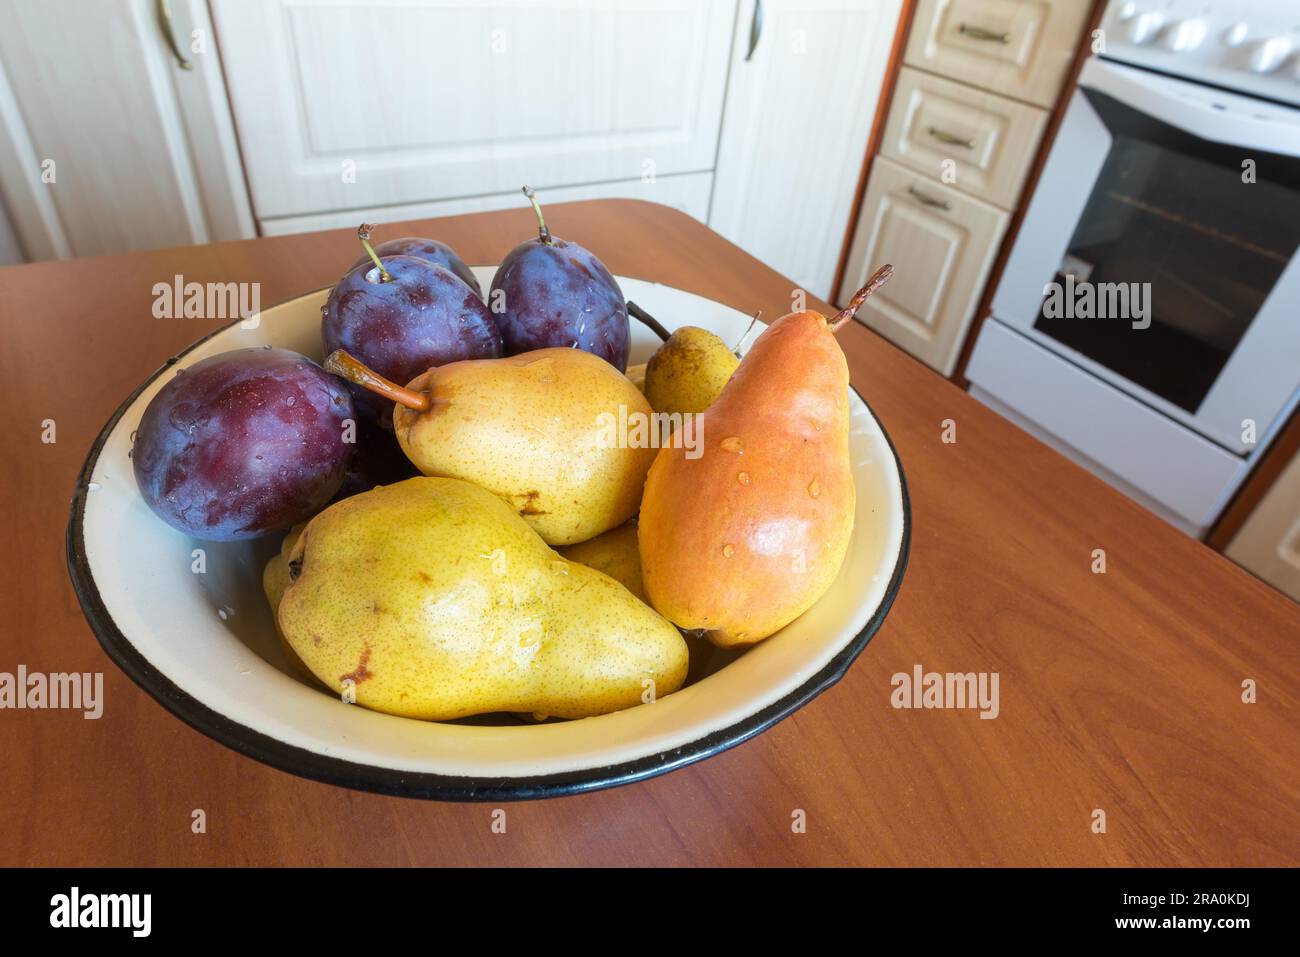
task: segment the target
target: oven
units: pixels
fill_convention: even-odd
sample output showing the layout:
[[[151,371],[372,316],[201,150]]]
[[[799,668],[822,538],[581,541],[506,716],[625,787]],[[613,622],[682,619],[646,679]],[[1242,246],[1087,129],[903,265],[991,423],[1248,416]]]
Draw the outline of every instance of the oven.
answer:
[[[973,393],[1193,535],[1205,533],[1300,396],[1300,111],[1300,54],[1273,42],[1270,68],[1264,97],[1248,68],[1285,25],[1252,35],[1227,20],[1217,24],[1199,3],[1195,19],[1150,19],[1131,2],[1106,13],[1120,47],[1117,55],[1094,56],[1085,63],[1016,238],[966,373]],[[1237,62],[1248,79],[1230,90],[1220,83]],[[1175,46],[1190,36],[1200,56],[1178,61]],[[1157,47],[1134,41],[1139,23]],[[1183,65],[1183,75],[1151,66]],[[1223,5],[1236,17],[1242,5]]]

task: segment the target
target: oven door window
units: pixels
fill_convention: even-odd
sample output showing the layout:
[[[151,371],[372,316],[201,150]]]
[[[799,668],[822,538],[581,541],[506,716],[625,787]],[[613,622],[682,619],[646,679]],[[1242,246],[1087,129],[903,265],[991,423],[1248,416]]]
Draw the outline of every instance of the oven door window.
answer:
[[[1034,328],[1190,413],[1197,411],[1300,243],[1300,162],[1294,158],[1229,147],[1203,140],[1086,88],[1084,93],[1114,139],[1095,183],[1079,220],[1051,290],[1046,293]]]

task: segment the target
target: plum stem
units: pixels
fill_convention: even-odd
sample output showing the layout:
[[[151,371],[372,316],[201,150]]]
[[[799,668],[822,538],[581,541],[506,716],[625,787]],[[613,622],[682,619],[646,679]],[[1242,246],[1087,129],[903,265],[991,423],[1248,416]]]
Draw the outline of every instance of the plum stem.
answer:
[[[885,264],[874,273],[863,287],[856,292],[847,306],[836,315],[829,323],[829,328],[833,335],[853,317],[865,301],[891,278],[893,274],[893,267],[889,264]]]
[[[534,190],[525,185],[522,189],[523,193],[529,200],[534,210],[539,226],[539,240],[546,245],[553,245],[553,243],[550,232],[545,222],[542,211]]]
[[[325,370],[346,380],[418,412],[428,412],[433,403],[429,396],[398,385],[370,369],[346,351],[341,349],[333,352],[326,359],[323,365]]]
[[[363,223],[358,230],[358,236],[366,252],[380,272],[383,282],[391,282],[392,278],[373,248],[370,242],[371,231],[375,228],[372,224]]]
[[[628,313],[645,325],[658,336],[661,340],[666,342],[670,337],[670,333],[660,322],[634,302],[628,300],[626,304]]]

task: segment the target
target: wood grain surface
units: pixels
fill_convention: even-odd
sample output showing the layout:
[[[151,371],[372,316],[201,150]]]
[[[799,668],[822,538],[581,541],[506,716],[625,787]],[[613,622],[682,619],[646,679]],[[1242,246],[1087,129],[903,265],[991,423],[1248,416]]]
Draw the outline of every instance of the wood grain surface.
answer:
[[[840,332],[855,384],[891,433],[907,471],[915,513],[911,563],[900,596],[885,625],[841,683],[776,727],[723,755],[651,781],[583,796],[508,806],[506,834],[492,833],[492,806],[441,804],[363,794],[295,778],[237,755],[170,716],[108,661],[83,620],[65,570],[64,533],[75,475],[93,438],[124,396],[172,353],[222,323],[152,318],[152,285],[181,273],[187,281],[259,281],[266,305],[330,283],[357,255],[354,234],[340,231],[0,269],[3,569],[0,580],[0,671],[103,671],[105,712],[97,722],[72,711],[0,711],[0,860],[9,865],[332,865],[436,864],[1296,865],[1300,859],[1300,609],[1202,544],[1183,536],[857,324]],[[673,284],[750,312],[778,315],[789,307],[792,284],[686,216],[665,207],[630,201],[597,201],[548,208],[553,231],[594,249],[614,272]],[[1000,674],[1000,715],[987,721],[971,710],[894,710],[890,677],[920,663],[927,670]],[[525,208],[384,228],[385,235],[426,234],[449,242],[471,263],[495,262],[534,230],[532,213]],[[1243,680],[1257,682],[1258,703],[1242,703]],[[57,422],[57,443],[40,441],[45,419]],[[1107,573],[1090,571],[1096,548],[1106,550]],[[207,832],[191,832],[193,810],[206,813]],[[955,422],[957,442],[941,441],[944,420]],[[1106,812],[1106,833],[1093,833],[1094,810]],[[795,810],[806,813],[806,834],[791,830]]]

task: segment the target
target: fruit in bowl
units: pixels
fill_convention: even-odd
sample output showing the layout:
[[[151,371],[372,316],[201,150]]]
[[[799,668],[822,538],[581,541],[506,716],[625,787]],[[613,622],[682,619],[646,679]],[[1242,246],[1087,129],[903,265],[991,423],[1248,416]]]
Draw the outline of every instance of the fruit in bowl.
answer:
[[[600,356],[621,372],[627,369],[630,337],[627,305],[619,285],[601,261],[586,248],[551,235],[533,190],[523,187],[536,213],[539,237],[520,243],[506,255],[494,276],[488,301],[500,328],[506,356],[551,347],[575,348]]]
[[[701,632],[722,648],[762,641],[806,611],[830,587],[847,553],[855,509],[855,491],[849,456],[849,377],[846,360],[833,335],[893,272],[886,265],[834,320],[808,310],[783,316],[762,332],[716,400],[701,414],[699,426],[707,441],[706,453],[692,458],[683,448],[665,447],[647,477],[638,526],[644,585],[653,607],[682,628]]]
[[[279,604],[278,621],[289,644],[316,676],[339,693],[354,693],[356,703],[397,715],[436,721],[505,710],[576,719],[640,705],[648,690],[662,696],[677,690],[686,676],[687,645],[677,630],[611,577],[558,556],[502,499],[478,485],[458,479],[421,477],[364,493],[334,505],[309,523],[288,556],[289,580]]]
[[[469,555],[454,519],[378,521],[369,503],[399,488],[410,469],[397,436],[358,421],[349,479],[329,505],[294,527],[273,557],[274,540],[225,542],[197,549],[189,535],[173,532],[146,508],[131,477],[130,437],[172,372],[159,371],[126,401],[98,437],[84,468],[68,529],[70,571],[83,609],[102,645],[121,668],[164,705],[216,740],[283,770],[336,784],[428,798],[492,801],[570,793],[637,780],[710,756],[770,726],[838,679],[876,631],[899,587],[907,551],[907,498],[902,473],[885,433],[860,398],[849,393],[851,460],[858,504],[848,553],[837,579],[819,601],[779,632],[754,644],[722,649],[669,623],[643,588],[636,518],[584,541],[552,550],[533,531],[528,553],[497,547],[530,527],[511,502],[474,481],[475,496],[505,518],[472,526],[498,544]],[[267,309],[254,332],[231,326],[180,355],[176,364],[192,371],[207,356],[251,343],[310,350],[318,337],[323,290]],[[745,333],[749,317],[717,302],[657,283],[618,277],[621,288],[677,329],[692,324],[733,344]],[[575,646],[558,640],[570,618],[611,671],[593,674],[591,660],[541,675],[539,658],[523,666],[538,611],[554,608],[541,637],[571,658]],[[285,635],[277,638],[278,610],[290,588],[333,635],[289,625],[309,664]],[[440,709],[415,720],[389,701],[380,681],[415,676],[420,693]],[[314,553],[310,538],[297,554],[304,528],[349,528],[368,543],[358,552],[332,532],[326,552]],[[498,428],[546,431],[544,417],[494,411]],[[589,566],[572,594],[546,575],[565,561]],[[631,330],[633,361],[644,365],[656,345],[639,325]],[[490,662],[492,695],[474,689],[472,660]],[[553,471],[564,472],[574,457],[558,442]],[[459,607],[480,609],[459,628],[447,627]],[[678,688],[679,635],[687,650],[687,675]],[[406,595],[392,615],[378,592]],[[594,716],[535,724],[538,714]],[[475,276],[488,289],[493,267],[475,266]],[[416,567],[436,574],[429,583],[406,573]],[[490,455],[494,440],[483,434],[477,448]],[[480,514],[480,506],[456,506],[456,515]],[[452,655],[435,670],[428,664],[443,650]],[[553,696],[555,679],[576,687]],[[524,642],[512,650],[502,639],[508,633]],[[494,391],[496,376],[483,376],[484,390]],[[369,516],[352,526],[349,509]],[[707,493],[685,484],[681,496]],[[468,481],[430,477],[415,483]],[[383,653],[373,640],[387,635]],[[486,594],[492,606],[473,605]]]
[[[349,270],[332,289],[322,310],[321,333],[325,354],[345,348],[383,376],[404,383],[433,366],[464,359],[494,358],[501,355],[501,337],[497,324],[478,294],[451,271],[429,260],[411,255],[379,256],[369,241],[371,227],[365,224],[357,231],[369,261]],[[386,428],[391,419],[387,405],[356,388],[352,392],[361,413]]]
[[[154,513],[176,529],[203,540],[240,540],[283,530],[312,516],[334,496],[345,478],[354,448],[347,436],[354,409],[345,385],[304,356],[282,349],[254,348],[218,354],[179,371],[150,402],[138,426],[132,451],[133,471],[142,497]]]
[[[627,521],[638,509],[646,476],[658,449],[617,441],[618,419],[650,422],[651,407],[632,383],[605,362],[582,350],[550,348],[499,359],[458,362],[430,369],[403,387],[387,381],[343,350],[326,359],[328,370],[393,402],[393,427],[402,449],[424,474],[465,479],[479,484],[500,496],[552,546],[582,542]]]
[[[385,241],[374,246],[374,253],[381,261],[391,256],[407,256],[424,260],[447,269],[464,282],[481,298],[482,294],[481,287],[472,270],[449,245],[436,240],[420,237],[403,237]],[[358,267],[371,265],[372,261],[368,253],[364,253],[349,267],[349,272]]]
[[[367,255],[332,288],[322,308],[325,367],[285,350],[249,350],[204,359],[160,391],[143,415],[135,465],[142,496],[174,526],[207,537],[246,537],[296,526],[264,569],[263,585],[288,661],[317,684],[375,711],[435,722],[506,711],[576,719],[624,710],[677,692],[708,640],[722,649],[761,641],[807,610],[837,576],[854,525],[855,495],[849,460],[849,375],[833,333],[889,274],[887,266],[837,318],[796,312],[772,324],[741,361],[721,337],[702,327],[684,326],[670,334],[636,306],[634,312],[665,340],[644,366],[644,393],[627,374],[628,310],[618,285],[591,252],[550,236],[532,191],[540,237],[510,252],[491,283],[511,309],[496,318],[450,268],[416,256],[413,241],[372,248],[367,226],[358,233]],[[351,394],[362,396],[374,419],[353,420]],[[697,456],[682,438],[690,424],[705,438]],[[201,480],[209,497],[200,509],[187,483]],[[224,465],[222,487],[204,454]],[[246,502],[261,503],[266,514],[248,518]]]

